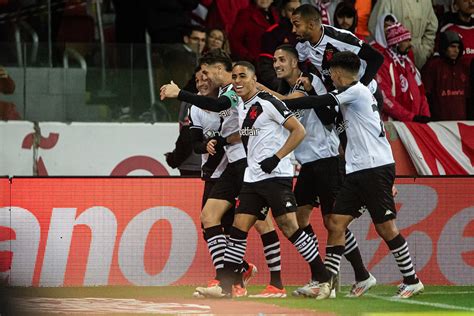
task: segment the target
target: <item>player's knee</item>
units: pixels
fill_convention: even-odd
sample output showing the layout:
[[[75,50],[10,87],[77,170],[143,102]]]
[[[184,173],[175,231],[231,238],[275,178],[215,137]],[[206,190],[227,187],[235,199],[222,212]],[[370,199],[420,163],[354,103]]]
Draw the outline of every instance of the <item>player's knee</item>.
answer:
[[[204,209],[202,213],[201,211],[200,219],[202,224],[205,228],[217,225],[217,224],[215,216],[213,216],[212,212],[205,212]]]
[[[256,222],[254,226],[257,231],[260,235],[267,233],[275,229],[272,222],[267,220],[263,221],[260,221],[260,220]]]
[[[325,217],[324,218],[324,224],[327,230],[332,233],[335,234],[344,234],[346,229],[344,222],[343,222],[334,217],[330,215]]]
[[[392,240],[394,238],[399,234],[399,231],[395,224],[394,220],[390,220],[382,223],[375,224],[375,228],[380,237],[381,237],[386,241]]]
[[[287,221],[289,222],[278,222],[278,224],[279,228],[284,235],[288,238],[292,236],[298,229],[297,223],[292,221]]]

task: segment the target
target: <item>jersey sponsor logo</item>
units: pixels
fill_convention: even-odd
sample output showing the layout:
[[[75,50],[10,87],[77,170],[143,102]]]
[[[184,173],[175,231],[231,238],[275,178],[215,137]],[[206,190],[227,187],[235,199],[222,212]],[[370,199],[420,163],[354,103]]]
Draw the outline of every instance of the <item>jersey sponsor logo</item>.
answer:
[[[336,130],[336,134],[338,135],[342,133],[347,129],[349,125],[349,121],[347,120],[345,120],[341,122],[337,125]]]
[[[226,109],[226,110],[221,111],[218,113],[219,117],[223,117],[221,118],[227,117],[231,115],[231,111],[230,109]]]
[[[259,134],[260,128],[254,128],[256,127],[248,128],[250,127],[241,128],[239,132],[240,136],[257,136]]]
[[[297,109],[299,110],[294,110],[293,112],[294,116],[298,119],[300,119],[304,117],[304,110],[302,109]]]
[[[209,130],[204,133],[205,138],[209,139],[212,138],[217,137],[215,136],[220,136],[220,132],[215,130]]]

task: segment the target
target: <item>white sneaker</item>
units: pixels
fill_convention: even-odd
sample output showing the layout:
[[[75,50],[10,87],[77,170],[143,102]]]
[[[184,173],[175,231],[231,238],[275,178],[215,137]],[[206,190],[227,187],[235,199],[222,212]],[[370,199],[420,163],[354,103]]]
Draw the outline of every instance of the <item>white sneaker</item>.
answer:
[[[332,289],[331,290],[329,298],[331,299],[335,299],[336,297],[336,291],[334,288]]]
[[[371,288],[376,285],[376,279],[373,275],[369,273],[369,277],[365,280],[358,282],[354,283],[350,291],[346,296],[347,297],[353,298],[355,297],[359,297],[363,295]]]
[[[331,286],[330,282],[324,282],[326,283],[321,283],[318,285],[319,289],[318,293],[314,296],[316,300],[320,300],[329,298],[331,294]]]
[[[216,286],[206,287],[197,287],[195,291],[195,293],[197,293],[205,297],[220,298],[222,298],[228,296],[230,296],[223,292],[223,289],[218,285],[214,285]]]
[[[331,294],[331,286],[329,282],[320,283],[317,281],[312,281],[310,282],[304,286],[297,289],[292,293],[295,296],[302,296],[314,298],[318,300],[324,299],[328,298]]]
[[[424,286],[420,280],[415,284],[407,284],[403,283],[398,286],[398,290],[396,295],[392,298],[397,298],[406,299],[423,292],[424,288]]]
[[[193,297],[196,298],[204,298],[206,297],[197,291],[196,291],[194,292],[193,293]]]
[[[320,283],[317,281],[313,281],[313,280],[303,286],[298,288],[292,292],[292,296],[307,296],[303,293],[308,293],[310,292],[309,288],[316,287]]]

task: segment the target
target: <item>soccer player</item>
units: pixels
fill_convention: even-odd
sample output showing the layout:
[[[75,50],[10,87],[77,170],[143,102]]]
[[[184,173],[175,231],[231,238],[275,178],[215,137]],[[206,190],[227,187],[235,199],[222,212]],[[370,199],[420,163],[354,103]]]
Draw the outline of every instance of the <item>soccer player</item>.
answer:
[[[294,190],[297,203],[297,217],[299,226],[319,244],[310,223],[310,217],[314,207],[320,205],[325,227],[327,227],[328,218],[333,209],[335,199],[342,182],[342,175],[339,169],[339,139],[333,127],[336,112],[322,109],[305,109],[295,111],[296,115],[305,128],[307,133],[305,138],[294,152],[296,160],[302,165],[297,180]],[[285,44],[278,47],[275,51],[273,61],[274,68],[277,76],[281,81],[277,97],[281,93],[283,98],[295,98],[310,95],[325,95],[327,91],[319,77],[310,73],[303,73],[298,66],[298,53],[293,46]],[[369,273],[364,265],[354,234],[348,229],[345,234],[346,244],[344,255],[354,269],[356,281],[348,295],[350,297],[357,297],[362,295],[376,284],[376,279]],[[311,296],[316,280],[311,280],[308,284],[296,290],[292,294]],[[331,257],[326,257],[325,264],[330,273],[337,274],[331,263]],[[335,289],[332,289],[331,297],[335,297]]]
[[[295,149],[305,136],[304,128],[294,116],[292,112],[288,110],[283,102],[270,94],[258,90],[254,66],[247,62],[237,62],[234,66],[232,73],[233,86],[236,94],[242,98],[242,102],[236,105],[231,102],[235,96],[221,97],[213,102],[203,97],[195,97],[181,90],[180,96],[198,106],[213,111],[219,111],[237,106],[239,114],[240,134],[247,153],[248,166],[245,172],[244,181],[240,195],[240,204],[236,211],[233,227],[225,253],[224,264],[226,275],[220,285],[210,288],[198,288],[197,290],[207,296],[216,297],[224,297],[230,295],[230,287],[236,277],[235,273],[241,263],[245,253],[248,231],[253,226],[257,219],[266,219],[270,207],[273,216],[281,231],[294,245],[310,266],[312,279],[319,281],[313,292],[313,296],[317,299],[324,299],[329,297],[331,289],[331,277],[320,257],[316,243],[311,237],[298,227],[296,215],[296,203],[292,190],[293,168],[288,154]]]
[[[229,161],[228,165],[211,191],[201,214],[201,221],[203,225],[208,246],[217,274],[216,280],[212,280],[207,284],[212,287],[220,282],[223,264],[222,263],[226,241],[221,222],[223,215],[232,207],[235,200],[240,191],[243,182],[244,172],[247,165],[246,152],[238,134],[239,125],[237,109],[235,107],[218,111],[220,118],[220,126],[219,135],[207,143],[206,150],[212,155],[218,153],[220,148],[224,148]],[[259,222],[255,226],[261,237],[264,249],[264,253],[270,273],[270,284],[256,297],[286,297],[286,292],[282,284],[281,273],[280,241],[270,218]],[[240,99],[232,90],[231,77],[232,62],[228,55],[221,50],[211,51],[200,59],[201,70],[203,75],[203,80],[208,80],[219,87],[219,96],[226,99],[230,94],[234,103]],[[194,96],[194,94],[182,92],[174,83],[161,87],[161,97]],[[247,271],[243,276],[244,286],[250,277],[256,272],[256,267],[243,261],[243,270]],[[233,296],[246,296],[247,292],[243,287],[235,286]],[[180,99],[189,101],[194,104],[193,98],[184,99],[180,97]],[[206,99],[216,101],[212,97]]]
[[[378,234],[386,243],[393,255],[403,277],[403,281],[399,286],[396,298],[408,298],[423,291],[424,287],[416,275],[406,240],[400,233],[396,225],[396,210],[392,190],[395,177],[395,164],[390,145],[386,138],[383,123],[380,118],[375,99],[368,88],[357,79],[361,61],[358,56],[350,51],[336,53],[331,61],[330,70],[331,78],[337,90],[321,96],[312,96],[288,100],[286,101],[289,108],[306,108],[339,107],[346,124],[346,130],[348,142],[345,153],[346,167],[346,176],[336,200],[334,208],[327,223],[329,233],[326,255],[330,257],[333,268],[338,271],[341,257],[345,248],[345,234],[350,223],[361,215],[359,211],[361,205],[366,205]]]
[[[301,62],[309,61],[319,72],[328,92],[334,89],[330,75],[329,68],[330,62],[334,54],[341,51],[351,51],[357,54],[362,61],[358,76],[361,83],[368,86],[371,92],[375,96],[380,112],[383,106],[383,96],[374,78],[383,63],[384,59],[382,55],[368,44],[359,39],[353,34],[346,30],[338,29],[330,25],[322,24],[321,14],[313,5],[305,4],[295,9],[291,17],[291,21],[293,25],[293,30],[299,42],[296,46],[299,56]],[[345,147],[346,138],[341,119],[339,115],[337,122],[342,131],[339,135],[343,147]]]

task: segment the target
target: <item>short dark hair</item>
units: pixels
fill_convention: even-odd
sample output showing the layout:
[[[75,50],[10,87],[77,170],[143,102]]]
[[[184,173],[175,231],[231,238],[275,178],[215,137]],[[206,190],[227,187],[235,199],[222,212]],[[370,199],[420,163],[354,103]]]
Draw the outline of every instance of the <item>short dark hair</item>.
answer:
[[[279,46],[274,50],[276,51],[280,49],[286,52],[287,52],[292,55],[298,60],[299,59],[299,55],[298,52],[294,46],[289,44],[283,44]]]
[[[214,49],[207,52],[200,58],[198,63],[199,65],[206,64],[212,65],[215,64],[220,63],[224,65],[227,72],[231,72],[232,70],[232,61],[229,55],[224,50],[220,49]]]
[[[233,67],[242,66],[247,68],[255,74],[256,72],[256,70],[253,64],[247,61],[237,61],[234,65]]]
[[[184,36],[191,36],[191,35],[193,31],[202,32],[207,34],[207,30],[203,26],[197,25],[192,25],[188,27],[186,27],[184,34]]]
[[[331,61],[330,62],[330,67],[333,68],[340,68],[353,74],[358,74],[359,70],[361,64],[360,59],[355,53],[348,51],[342,51],[344,52],[339,52],[335,53]]]
[[[294,16],[296,15],[300,15],[303,19],[307,21],[312,20],[321,20],[321,14],[319,10],[315,7],[313,5],[307,4],[303,4],[295,9],[292,15]]]

